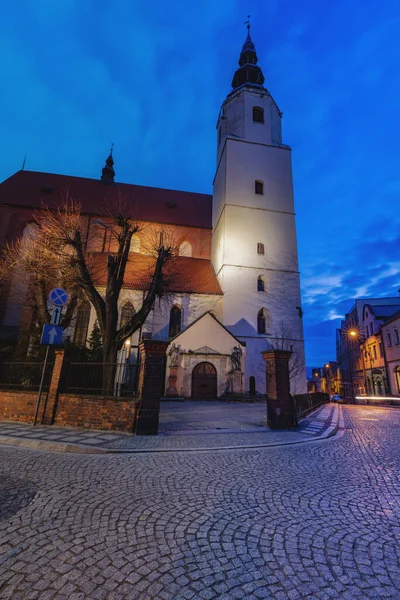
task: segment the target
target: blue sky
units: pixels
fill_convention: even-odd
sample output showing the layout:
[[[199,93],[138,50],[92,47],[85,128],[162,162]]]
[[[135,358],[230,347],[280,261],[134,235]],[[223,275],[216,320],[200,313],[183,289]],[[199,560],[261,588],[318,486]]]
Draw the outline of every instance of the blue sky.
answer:
[[[243,23],[247,14],[252,13],[252,35],[266,80],[265,84],[283,112],[284,141],[293,147],[294,180],[307,358],[307,365],[321,364],[335,358],[334,331],[355,297],[396,295],[400,284],[400,217],[399,212],[400,174],[398,153],[400,84],[398,75],[400,10],[399,0],[337,0],[332,4],[318,0],[216,1],[143,3],[136,0],[64,0],[56,3],[49,0],[24,0],[3,5],[0,26],[0,99],[2,158],[0,165],[0,181],[19,169],[27,151],[27,169],[99,178],[111,141],[115,144],[116,177],[119,181],[211,193],[215,162],[215,124],[221,102],[226,97],[246,33]]]

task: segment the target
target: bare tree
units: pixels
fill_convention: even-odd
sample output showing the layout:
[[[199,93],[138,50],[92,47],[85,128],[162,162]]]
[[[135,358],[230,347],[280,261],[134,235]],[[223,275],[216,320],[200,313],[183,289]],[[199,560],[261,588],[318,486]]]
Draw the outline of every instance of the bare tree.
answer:
[[[280,350],[291,351],[292,355],[289,362],[289,378],[292,380],[299,376],[305,376],[305,364],[303,354],[298,352],[296,346],[296,340],[295,340],[291,329],[284,321],[280,321],[273,333],[273,337],[269,341],[270,347],[273,349]]]
[[[155,300],[165,295],[168,285],[165,275],[166,267],[171,264],[176,254],[172,234],[168,231],[161,233],[150,242],[154,260],[149,277],[149,284],[141,308],[118,330],[118,302],[130,256],[131,237],[140,230],[138,223],[132,219],[123,197],[117,194],[115,201],[105,209],[104,222],[97,220],[99,226],[107,229],[110,241],[110,250],[104,257],[104,262],[97,260],[87,247],[87,219],[82,215],[81,206],[66,193],[60,206],[56,211],[45,207],[35,216],[37,233],[30,241],[19,240],[16,244],[8,246],[4,252],[3,271],[22,267],[25,272],[30,275],[37,305],[40,324],[48,322],[47,297],[50,279],[58,285],[63,284],[72,297],[66,315],[70,319],[75,309],[78,298],[83,295],[91,304],[95,311],[103,345],[103,390],[111,390],[113,385],[113,364],[124,341],[141,327],[153,307]],[[65,316],[62,325],[67,325]]]

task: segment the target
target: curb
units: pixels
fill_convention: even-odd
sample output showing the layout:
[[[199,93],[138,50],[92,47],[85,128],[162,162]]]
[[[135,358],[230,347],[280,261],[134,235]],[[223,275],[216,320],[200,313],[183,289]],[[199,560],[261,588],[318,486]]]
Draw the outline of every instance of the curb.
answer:
[[[343,415],[338,405],[336,405],[332,419],[332,423],[321,435],[308,439],[284,442],[261,444],[253,444],[237,446],[233,446],[193,448],[123,449],[106,449],[99,447],[87,446],[76,444],[70,444],[59,442],[50,442],[42,440],[33,440],[8,436],[0,436],[0,444],[17,447],[38,450],[57,452],[87,454],[146,454],[163,453],[167,454],[176,453],[190,453],[209,452],[233,450],[244,450],[305,444],[328,439],[336,434],[339,429],[343,429]]]

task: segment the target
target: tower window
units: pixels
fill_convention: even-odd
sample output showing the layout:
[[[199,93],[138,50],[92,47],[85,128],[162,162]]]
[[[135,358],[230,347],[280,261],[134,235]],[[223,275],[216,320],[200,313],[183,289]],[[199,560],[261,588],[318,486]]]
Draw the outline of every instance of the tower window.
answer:
[[[264,245],[263,243],[257,243],[257,252],[259,255],[263,255],[265,254]]]
[[[395,345],[399,345],[400,342],[399,337],[398,329],[396,326],[393,330],[394,339],[394,343]]]
[[[180,333],[181,329],[182,312],[179,306],[174,305],[171,309],[170,314],[169,333],[169,337],[174,337]]]
[[[270,333],[271,329],[271,316],[268,310],[264,308],[258,312],[257,319],[257,330],[258,334],[266,334]]]
[[[264,123],[264,109],[260,107],[253,107],[253,122]]]
[[[387,344],[390,349],[392,346],[392,342],[391,335],[389,331],[387,331]]]
[[[259,180],[256,180],[255,183],[255,194],[258,194],[263,195],[264,193],[264,185],[263,181]]]
[[[257,291],[262,292],[266,291],[265,290],[265,281],[263,276],[259,276],[257,280]]]

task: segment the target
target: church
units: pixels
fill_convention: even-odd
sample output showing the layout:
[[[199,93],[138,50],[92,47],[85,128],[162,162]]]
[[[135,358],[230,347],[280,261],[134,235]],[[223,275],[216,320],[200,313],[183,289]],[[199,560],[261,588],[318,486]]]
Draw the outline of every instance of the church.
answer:
[[[59,206],[65,188],[82,203],[82,210],[87,218],[88,251],[99,260],[106,260],[109,243],[106,227],[100,228],[99,200],[106,200],[118,189],[135,209],[141,228],[132,239],[130,260],[120,298],[120,324],[141,306],[149,282],[146,277],[151,259],[145,241],[146,232],[172,228],[179,247],[176,268],[170,278],[168,299],[155,305],[143,327],[133,335],[121,352],[121,360],[136,361],[140,339],[168,340],[165,395],[200,399],[215,398],[227,394],[266,394],[265,363],[260,352],[272,348],[292,350],[291,391],[298,394],[306,391],[305,361],[291,162],[291,148],[282,141],[282,113],[264,84],[263,76],[249,29],[232,82],[232,89],[222,104],[217,122],[217,160],[212,195],[178,191],[115,182],[114,160],[111,152],[98,180],[78,177],[21,170],[0,184],[0,245],[27,233],[35,211],[45,204],[51,208]],[[2,340],[10,339],[31,324],[22,303],[15,302],[16,293],[11,290],[3,300],[0,315],[0,335]],[[70,328],[64,332],[76,345],[85,346],[95,321],[95,315],[89,304],[81,303]],[[18,297],[23,298],[25,290],[18,289]],[[99,292],[105,291],[100,282]]]

